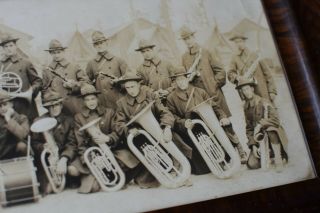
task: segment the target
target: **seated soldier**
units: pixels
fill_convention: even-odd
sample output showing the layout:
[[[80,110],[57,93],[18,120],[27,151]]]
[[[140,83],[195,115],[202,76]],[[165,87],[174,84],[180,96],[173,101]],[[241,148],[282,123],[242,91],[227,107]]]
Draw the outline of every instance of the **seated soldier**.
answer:
[[[140,169],[138,160],[127,150],[122,141],[120,141],[118,136],[114,130],[115,125],[114,122],[116,115],[114,109],[102,107],[99,102],[97,96],[100,92],[97,91],[94,86],[88,84],[81,87],[81,96],[83,99],[85,105],[81,113],[75,114],[75,133],[77,141],[78,151],[78,156],[80,157],[74,165],[76,166],[81,175],[81,186],[78,192],[81,193],[85,193],[96,192],[100,190],[100,187],[94,176],[91,174],[84,160],[84,154],[87,149],[93,146],[97,146],[101,143],[106,143],[114,154],[126,176],[126,182],[130,182],[135,173]],[[100,117],[99,128],[105,134],[101,136],[95,135],[90,135],[85,131],[79,131],[80,128],[90,122]]]
[[[167,105],[169,109],[173,114],[175,118],[174,130],[182,137],[187,144],[193,148],[192,155],[191,166],[192,164],[192,174],[205,174],[210,172],[209,169],[198,151],[195,146],[192,142],[188,135],[186,126],[190,127],[192,126],[190,109],[191,109],[206,100],[210,98],[208,94],[203,89],[189,85],[188,74],[183,67],[178,67],[180,68],[176,68],[176,74],[170,77],[176,82],[177,88],[168,96],[167,101]],[[220,121],[221,126],[225,129],[226,132],[232,129],[230,120],[228,119],[226,115],[220,107],[213,101],[211,101],[213,109],[217,116]],[[246,161],[246,155],[241,145],[237,139],[237,143],[234,143],[234,139],[232,145],[237,148],[242,161]]]
[[[53,129],[49,130],[52,135],[58,149],[59,159],[57,166],[56,171],[58,175],[71,175],[66,179],[71,182],[75,180],[74,176],[78,176],[77,171],[75,171],[75,167],[70,164],[74,159],[76,150],[76,146],[74,133],[74,129],[73,118],[69,115],[63,112],[63,100],[62,96],[58,92],[50,91],[44,94],[43,105],[44,107],[48,108],[50,117],[57,119],[57,125]],[[38,175],[41,186],[41,189],[44,194],[52,193],[52,188],[48,181],[48,179],[45,175],[43,168],[43,165],[41,165],[40,158],[42,151],[46,148],[46,141],[42,134],[37,133],[33,135],[32,146],[35,153],[35,159],[39,169],[39,173]],[[74,183],[70,183],[71,186]]]
[[[29,132],[29,124],[28,119],[25,115],[17,113],[14,109],[12,100],[14,98],[0,93],[0,160],[10,159],[12,158],[24,156],[27,154],[27,148],[26,139]]]
[[[123,85],[127,93],[126,95],[117,102],[118,108],[117,130],[118,134],[126,140],[126,139],[131,132],[134,135],[136,135],[138,130],[135,125],[131,128],[127,127],[127,122],[128,122],[151,102],[155,101],[151,108],[152,113],[158,120],[163,131],[163,138],[166,143],[172,140],[172,135],[171,128],[174,123],[174,118],[171,112],[165,107],[163,105],[160,100],[156,98],[154,93],[149,87],[140,85],[141,78],[135,74],[131,72],[132,73],[126,73],[123,79],[118,82]],[[145,169],[135,178],[135,182],[142,188],[155,187],[159,185],[158,181],[151,175],[151,173]]]
[[[242,91],[241,92],[244,96],[245,102],[244,107],[244,111],[246,122],[246,132],[248,139],[248,145],[251,151],[248,159],[247,164],[248,168],[253,169],[260,168],[259,153],[259,143],[253,137],[258,133],[263,132],[263,134],[267,134],[269,141],[271,145],[271,151],[273,151],[273,158],[275,166],[277,171],[281,171],[283,168],[283,160],[288,160],[288,156],[286,152],[287,138],[285,133],[280,123],[278,116],[274,107],[269,100],[262,98],[254,93],[255,89],[256,83],[252,81],[246,79],[242,79],[238,84],[237,89]]]

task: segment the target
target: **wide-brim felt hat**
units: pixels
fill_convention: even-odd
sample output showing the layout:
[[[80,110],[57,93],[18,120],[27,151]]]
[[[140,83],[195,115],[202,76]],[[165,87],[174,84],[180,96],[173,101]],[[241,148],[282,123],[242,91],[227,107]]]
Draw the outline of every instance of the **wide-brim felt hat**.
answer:
[[[248,85],[255,87],[257,84],[254,79],[241,79],[240,81],[239,79],[238,85],[237,83],[236,89],[240,89],[245,86]]]
[[[179,31],[180,35],[180,39],[185,39],[195,34],[196,32],[197,31],[192,31],[192,30],[185,26],[181,27]]]
[[[80,93],[79,97],[84,97],[90,95],[97,95],[101,93],[100,91],[96,90],[96,89],[93,85],[87,84],[83,85],[80,89]]]
[[[59,93],[52,91],[50,91],[46,93],[43,96],[43,106],[46,107],[58,104],[58,103],[62,103],[64,99]]]
[[[144,40],[144,39],[139,42],[139,46],[136,50],[135,48],[135,51],[141,51],[148,48],[154,48],[156,45],[147,40]]]
[[[0,40],[0,46],[4,46],[6,44],[10,42],[17,42],[20,38],[13,37],[12,35],[8,34],[4,35]]]
[[[180,76],[187,76],[191,74],[185,71],[187,70],[185,68],[181,66],[182,67],[176,67],[175,70],[174,74],[168,77],[172,78],[176,78]]]
[[[231,41],[233,41],[237,39],[247,40],[249,38],[247,37],[242,33],[236,32],[235,32],[233,33],[232,33],[231,37],[228,39]]]
[[[50,51],[60,50],[64,50],[68,48],[66,47],[64,47],[61,43],[61,42],[55,39],[54,39],[50,41],[49,45],[49,49],[48,49],[44,51],[52,52]]]
[[[95,44],[99,42],[105,41],[109,39],[104,35],[104,33],[100,31],[95,31],[92,33],[91,40],[92,38],[92,43]]]
[[[135,73],[133,72],[128,72],[117,82],[120,84],[124,84],[126,82],[131,81],[135,81],[139,82],[143,79]]]

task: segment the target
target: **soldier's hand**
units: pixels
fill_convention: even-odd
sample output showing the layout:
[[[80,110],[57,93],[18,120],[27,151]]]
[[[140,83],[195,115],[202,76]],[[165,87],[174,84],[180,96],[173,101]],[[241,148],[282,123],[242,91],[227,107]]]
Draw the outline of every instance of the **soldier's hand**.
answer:
[[[184,124],[187,129],[191,129],[193,126],[192,120],[191,119],[187,119],[185,122],[185,124]]]
[[[158,92],[160,96],[160,97],[164,97],[168,95],[169,93],[167,90],[159,89]]]
[[[66,89],[67,88],[71,89],[77,85],[77,82],[75,80],[71,79],[69,79],[69,80],[63,83],[63,85]]]
[[[231,124],[230,120],[227,118],[222,118],[220,121],[220,125],[223,126],[227,126]]]
[[[170,126],[166,126],[164,130],[163,131],[163,136],[164,142],[168,142],[172,141],[172,133],[171,128]]]
[[[104,134],[100,134],[100,135],[93,136],[93,139],[95,143],[100,144],[104,144],[109,142],[110,141],[110,137],[109,136]]]
[[[138,133],[139,133],[137,128],[133,128],[129,130],[129,134],[132,134],[134,136],[138,135]]]
[[[57,164],[57,168],[56,171],[58,175],[62,175],[66,174],[67,170],[67,163],[68,159],[66,157],[62,157],[58,162]]]
[[[5,120],[8,121],[11,119],[14,113],[14,112],[13,108],[9,108],[4,115]]]

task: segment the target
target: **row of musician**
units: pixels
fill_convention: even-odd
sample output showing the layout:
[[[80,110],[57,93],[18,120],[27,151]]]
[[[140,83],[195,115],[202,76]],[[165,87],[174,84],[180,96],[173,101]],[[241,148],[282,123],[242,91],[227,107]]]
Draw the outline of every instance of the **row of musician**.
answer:
[[[51,54],[53,61],[43,72],[43,79],[40,78],[30,62],[17,54],[17,39],[9,35],[2,39],[0,45],[4,50],[5,56],[0,63],[1,74],[0,119],[1,124],[0,159],[11,159],[25,155],[29,147],[26,141],[30,128],[32,133],[30,142],[38,170],[38,175],[43,193],[61,192],[66,185],[79,187],[79,193],[87,193],[99,191],[117,191],[132,180],[142,188],[156,187],[160,184],[171,189],[190,184],[190,174],[205,174],[211,172],[218,178],[228,178],[238,171],[241,163],[251,169],[268,168],[272,163],[278,172],[283,169],[283,164],[289,160],[286,151],[287,140],[273,104],[277,92],[273,82],[269,66],[255,53],[249,51],[245,44],[247,37],[236,32],[230,39],[237,45],[239,52],[232,60],[227,77],[231,83],[235,83],[244,104],[244,112],[246,120],[246,130],[250,152],[248,157],[240,142],[229,119],[231,115],[221,88],[226,84],[226,74],[219,62],[205,49],[196,43],[195,32],[183,26],[179,33],[189,50],[182,57],[183,67],[174,67],[168,62],[158,57],[153,44],[143,39],[136,50],[142,53],[145,60],[136,72],[132,72],[121,58],[112,55],[108,49],[108,38],[101,32],[97,31],[92,34],[92,42],[97,52],[96,57],[89,62],[85,72],[65,59],[65,48],[58,40],[52,40],[47,51]],[[2,171],[4,178],[7,161],[2,161]],[[29,122],[33,123],[29,129]],[[31,101],[27,102],[29,96]]]

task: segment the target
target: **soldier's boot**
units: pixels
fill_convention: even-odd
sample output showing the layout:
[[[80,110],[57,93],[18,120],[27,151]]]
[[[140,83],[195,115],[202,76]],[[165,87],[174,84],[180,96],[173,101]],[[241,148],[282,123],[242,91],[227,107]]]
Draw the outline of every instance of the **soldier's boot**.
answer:
[[[238,153],[239,153],[241,164],[246,164],[247,160],[247,155],[242,146],[241,143],[239,143],[235,146],[237,146]]]
[[[281,153],[281,148],[280,144],[271,144],[274,154],[274,161],[276,172],[282,172],[283,168],[283,163]]]

